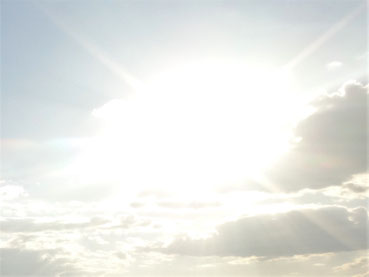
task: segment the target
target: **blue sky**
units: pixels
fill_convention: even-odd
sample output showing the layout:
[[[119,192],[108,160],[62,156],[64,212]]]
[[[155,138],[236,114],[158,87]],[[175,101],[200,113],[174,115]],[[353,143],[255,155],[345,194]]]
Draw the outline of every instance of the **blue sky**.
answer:
[[[198,1],[19,1],[2,0],[1,5],[1,144],[2,158],[0,192],[3,202],[0,230],[4,236],[1,253],[2,275],[64,276],[69,273],[79,276],[146,276],[151,273],[157,276],[238,276],[251,275],[270,276],[270,271],[262,269],[267,265],[276,276],[367,276],[366,238],[368,183],[366,168],[367,58],[367,2],[362,0]],[[279,229],[273,236],[260,226]],[[99,257],[106,257],[100,268],[95,266]],[[290,233],[295,237],[291,243],[285,242]],[[14,264],[22,264],[25,272],[20,272]]]

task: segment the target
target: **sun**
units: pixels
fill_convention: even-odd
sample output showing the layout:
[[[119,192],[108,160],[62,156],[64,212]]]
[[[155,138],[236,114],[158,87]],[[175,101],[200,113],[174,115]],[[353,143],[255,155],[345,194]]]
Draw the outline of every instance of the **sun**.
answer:
[[[111,101],[93,111],[93,115],[101,120],[104,126],[99,135],[92,139],[74,165],[81,182],[102,182],[124,187],[124,191],[135,192],[149,188],[180,192],[184,194],[205,193],[222,186],[233,185],[260,177],[264,169],[288,149],[291,126],[291,114],[294,108],[293,101],[292,78],[290,72],[279,68],[217,60],[219,61],[193,61],[170,66],[151,75],[144,83],[143,89],[128,97]]]

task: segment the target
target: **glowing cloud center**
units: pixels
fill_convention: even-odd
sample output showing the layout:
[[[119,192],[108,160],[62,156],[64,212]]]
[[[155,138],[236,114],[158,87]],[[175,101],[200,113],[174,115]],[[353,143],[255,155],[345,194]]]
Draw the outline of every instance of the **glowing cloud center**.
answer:
[[[113,100],[93,111],[93,115],[104,121],[104,127],[100,135],[92,140],[77,163],[78,172],[84,181],[103,182],[112,182],[138,189],[153,188],[194,191],[205,190],[219,186],[230,185],[252,178],[257,178],[266,167],[287,149],[291,119],[294,105],[290,87],[290,78],[288,74],[280,70],[225,63],[197,62],[179,66],[171,67],[169,71],[161,71],[146,82],[146,88],[130,98]]]

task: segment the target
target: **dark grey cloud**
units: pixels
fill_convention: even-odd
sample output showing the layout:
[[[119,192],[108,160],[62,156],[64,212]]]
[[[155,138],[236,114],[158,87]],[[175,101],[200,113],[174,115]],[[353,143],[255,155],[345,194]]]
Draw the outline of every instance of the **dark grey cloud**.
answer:
[[[78,275],[80,272],[76,268],[71,265],[71,261],[63,258],[54,258],[58,251],[56,250],[30,250],[14,248],[2,248],[0,251],[0,255],[1,265],[0,270],[1,276],[64,276],[70,274]]]
[[[343,186],[353,192],[358,193],[364,193],[368,191],[369,189],[369,187],[362,184],[348,183],[346,184],[343,185]]]
[[[358,83],[351,83],[344,86],[344,94],[323,97],[314,103],[317,109],[316,112],[301,122],[297,127],[294,134],[302,140],[272,168],[268,171],[268,177],[284,191],[292,191],[307,188],[317,189],[333,185],[340,185],[344,182],[349,180],[353,174],[358,174],[366,171],[367,147],[367,121],[368,93],[367,88]]]
[[[171,254],[178,254],[194,256],[264,256],[271,257],[323,253],[367,249],[367,238],[366,229],[368,222],[368,214],[364,208],[358,208],[351,211],[341,207],[325,207],[327,208],[292,211],[286,213],[273,215],[262,215],[243,218],[237,221],[229,222],[219,226],[216,235],[206,239],[178,238],[165,248],[159,249],[159,251]]]

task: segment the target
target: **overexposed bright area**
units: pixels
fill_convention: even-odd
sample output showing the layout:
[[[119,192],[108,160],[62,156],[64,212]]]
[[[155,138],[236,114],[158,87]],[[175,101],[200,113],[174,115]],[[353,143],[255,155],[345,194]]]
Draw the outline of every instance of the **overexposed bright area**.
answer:
[[[192,195],[196,193],[207,193],[220,186],[244,183],[251,179],[261,178],[263,170],[289,149],[289,144],[293,139],[291,131],[293,126],[307,111],[294,87],[293,74],[285,69],[266,65],[255,65],[227,60],[197,60],[170,65],[155,72],[146,80],[141,80],[141,89],[119,99],[112,100],[92,111],[92,116],[101,120],[101,129],[99,135],[93,138],[72,166],[73,173],[79,182],[105,182],[120,183],[126,195],[128,190],[161,189]]]
[[[192,277],[295,276],[368,277],[368,199],[369,195],[368,152],[368,59],[367,34],[368,4],[366,0],[258,0],[236,1],[180,0],[169,1],[155,0],[138,1],[96,0],[81,1],[1,0],[1,12],[0,203],[0,276]]]

